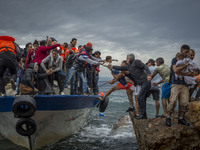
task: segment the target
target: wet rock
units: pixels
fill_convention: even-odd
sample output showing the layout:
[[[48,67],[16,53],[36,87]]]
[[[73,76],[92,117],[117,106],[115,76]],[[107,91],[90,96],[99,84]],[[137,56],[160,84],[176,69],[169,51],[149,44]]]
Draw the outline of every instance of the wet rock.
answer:
[[[136,119],[132,119],[133,127],[134,128],[140,150],[172,150],[170,149],[177,150],[195,150],[200,149],[200,102],[194,102],[190,103],[189,107],[188,120],[190,120],[192,124],[189,126],[178,125],[178,121],[177,117],[173,116],[172,119],[172,126],[168,128],[165,124],[166,119],[164,118],[155,118],[138,120]],[[130,112],[130,117],[133,118],[134,114],[133,112]]]
[[[111,135],[113,135],[117,134],[123,130],[126,130],[126,127],[129,128],[131,124],[131,121],[129,116],[121,116],[116,123],[112,126]]]

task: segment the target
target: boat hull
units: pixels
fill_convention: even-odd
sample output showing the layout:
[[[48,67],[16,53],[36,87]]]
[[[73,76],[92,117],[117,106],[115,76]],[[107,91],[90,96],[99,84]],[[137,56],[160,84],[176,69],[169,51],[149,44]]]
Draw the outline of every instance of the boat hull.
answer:
[[[78,97],[80,98],[75,97],[61,98],[57,97],[53,99],[44,98],[44,97],[36,99],[37,105],[37,110],[34,116],[30,119],[32,119],[36,122],[37,128],[36,132],[31,136],[32,146],[33,144],[34,149],[40,148],[50,143],[52,143],[71,135],[75,132],[81,128],[88,118],[89,115],[94,107],[99,101],[95,97],[91,98],[85,97]],[[17,133],[15,129],[16,124],[19,118],[14,118],[13,112],[4,110],[4,112],[0,112],[0,132],[4,137],[8,139],[15,144],[23,146],[29,148],[29,144],[28,137],[22,136]],[[11,104],[8,99],[7,104]],[[67,105],[71,104],[70,107]]]

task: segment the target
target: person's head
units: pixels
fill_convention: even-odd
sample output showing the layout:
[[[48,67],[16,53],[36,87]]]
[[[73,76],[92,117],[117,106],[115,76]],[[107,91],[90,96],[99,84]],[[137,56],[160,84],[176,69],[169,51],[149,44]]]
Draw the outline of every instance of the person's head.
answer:
[[[58,51],[55,47],[52,51],[52,55],[54,62],[58,57]]]
[[[148,74],[147,77],[148,82],[152,81],[150,80],[152,79],[150,74]]]
[[[64,44],[64,48],[66,48],[67,50],[68,46],[68,43],[65,42]]]
[[[192,49],[190,49],[189,52],[188,56],[192,61],[194,59],[195,55],[195,51]]]
[[[92,55],[92,53],[93,49],[90,47],[86,47],[85,49],[88,54],[91,55]]]
[[[147,65],[148,67],[153,66],[155,66],[155,61],[153,59],[149,59],[147,63]]]
[[[89,41],[86,45],[86,47],[92,47],[92,43],[90,42]]]
[[[163,64],[164,64],[164,59],[162,57],[158,57],[156,60],[156,65],[159,66]]]
[[[30,51],[28,50],[32,49],[32,43],[28,42],[30,43],[27,43],[25,47],[26,51]]]
[[[40,46],[46,46],[46,42],[47,44],[46,40],[41,40],[40,42]]]
[[[79,45],[78,48],[79,53],[80,51],[80,50],[82,47],[82,45]]]
[[[178,60],[182,60],[184,57],[185,56],[181,53],[179,51],[176,55],[176,59]]]
[[[188,45],[182,45],[180,51],[184,56],[184,58],[188,57],[188,55],[190,48]]]
[[[71,42],[69,43],[73,44],[71,45],[75,47],[76,43],[77,43],[77,39],[76,38],[72,38]]]
[[[38,63],[36,63],[38,62],[34,63],[34,71],[37,72],[38,72]]]
[[[112,56],[106,56],[106,62],[112,63]]]
[[[126,60],[129,65],[133,60],[135,60],[135,55],[133,54],[128,54]]]
[[[93,55],[95,58],[100,58],[101,54],[101,52],[99,51],[95,51]]]
[[[125,60],[124,60],[121,62],[121,66],[124,66],[128,65],[127,61]]]
[[[34,51],[36,51],[39,46],[39,43],[36,39],[33,43]]]

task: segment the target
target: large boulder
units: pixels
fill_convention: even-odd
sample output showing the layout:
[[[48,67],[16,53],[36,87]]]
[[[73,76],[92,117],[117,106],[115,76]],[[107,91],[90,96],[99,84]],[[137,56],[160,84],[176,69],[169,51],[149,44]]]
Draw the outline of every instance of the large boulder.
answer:
[[[166,119],[164,118],[157,118],[145,119],[141,120],[133,119],[134,113],[130,112],[130,116],[132,119],[132,121],[135,132],[140,150],[172,150],[170,149],[177,150],[195,150],[200,149],[200,102],[191,102],[189,107],[189,111],[188,116],[192,123],[190,126],[186,126],[180,125],[178,123],[177,115],[172,117],[172,126],[168,128],[165,124]]]

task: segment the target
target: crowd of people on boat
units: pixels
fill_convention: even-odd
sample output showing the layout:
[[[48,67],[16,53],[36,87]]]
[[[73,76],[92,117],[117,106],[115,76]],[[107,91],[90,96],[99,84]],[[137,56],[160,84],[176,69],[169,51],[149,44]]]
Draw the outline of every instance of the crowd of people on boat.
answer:
[[[136,111],[135,119],[147,119],[146,106],[146,101],[149,96],[152,95],[155,101],[156,111],[156,117],[166,117],[166,125],[171,127],[171,114],[173,113],[178,101],[179,103],[179,124],[188,125],[190,124],[184,119],[184,115],[188,110],[189,101],[195,89],[199,88],[196,95],[196,99],[200,97],[200,76],[198,66],[194,63],[195,51],[187,45],[182,45],[180,50],[172,60],[170,67],[166,65],[164,60],[161,56],[155,59],[149,59],[146,64],[140,60],[135,58],[134,54],[128,54],[125,60],[121,62],[121,66],[112,65],[112,61],[118,61],[109,56],[107,56],[105,60],[101,59],[101,51],[93,51],[93,46],[91,42],[89,42],[84,45],[80,45],[76,49],[77,39],[73,37],[69,44],[67,43],[59,44],[55,38],[49,37],[45,40],[38,41],[36,40],[32,43],[27,43],[24,49],[21,49],[15,42],[14,38],[7,36],[0,36],[0,92],[1,96],[6,96],[6,92],[5,88],[6,84],[10,82],[13,89],[16,89],[16,95],[23,94],[21,95],[28,94],[32,95],[36,94],[47,95],[55,94],[66,95],[65,90],[70,85],[70,95],[87,95],[92,94],[97,95],[99,91],[98,87],[99,71],[100,71],[99,66],[102,65],[108,68],[111,72],[113,79],[108,83],[113,84],[119,82],[106,92],[106,94],[100,99],[103,100],[114,91],[123,89],[126,90],[130,105],[127,111]],[[162,105],[164,113],[163,115],[159,115],[160,103],[160,95],[161,93]],[[133,94],[135,98],[135,105],[134,107]],[[54,80],[58,81],[56,86]],[[54,90],[58,88],[58,92]],[[160,87],[162,91],[160,94]]]

